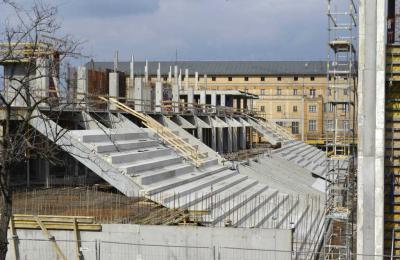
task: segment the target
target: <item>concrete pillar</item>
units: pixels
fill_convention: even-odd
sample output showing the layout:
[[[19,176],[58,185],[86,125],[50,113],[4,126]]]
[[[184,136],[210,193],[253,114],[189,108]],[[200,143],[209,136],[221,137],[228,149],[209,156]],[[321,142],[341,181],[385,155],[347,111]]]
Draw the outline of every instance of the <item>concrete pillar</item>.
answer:
[[[170,65],[169,69],[168,78],[168,83],[171,84],[172,84],[172,68]]]
[[[224,152],[224,138],[223,131],[224,133],[223,129],[225,128],[219,128],[215,129],[217,130],[217,138],[218,146],[217,144],[218,152],[221,154],[225,153]]]
[[[188,106],[189,108],[193,108],[194,106],[194,92],[193,85],[189,85],[189,72],[187,68],[185,71],[186,87],[187,92],[188,96]]]
[[[220,101],[221,99],[220,105],[221,107],[225,107],[226,105],[226,95],[225,94],[221,94],[220,97]]]
[[[386,0],[361,0],[359,6],[359,54],[358,107],[358,134],[359,138],[358,149],[357,216],[357,259],[381,259],[384,252],[384,155],[385,141],[384,137],[385,123],[385,72],[386,8]]]
[[[50,67],[49,69],[50,64],[48,59],[44,58],[37,58],[36,63],[36,84],[34,93],[32,95],[36,102],[40,102],[40,100],[43,100],[49,97],[50,74]],[[46,103],[40,103],[39,106],[44,107],[49,105]]]
[[[204,87],[200,90],[200,105],[201,105],[203,110],[205,109],[206,101],[206,86]],[[204,79],[206,83],[207,81],[207,75],[204,75]]]
[[[247,144],[246,140],[247,142],[246,137],[246,128],[245,126],[241,128],[240,141],[240,147],[242,150],[246,149],[246,142]]]
[[[238,134],[238,130],[239,130],[241,129],[237,127],[233,127],[232,130],[232,152],[237,152],[238,150],[238,138],[239,138]]]
[[[174,81],[172,87],[172,95],[173,107],[175,112],[179,112],[179,108],[180,92],[179,85],[178,72],[178,68],[176,65],[174,68]]]
[[[119,95],[119,73],[117,72],[112,72],[110,73],[109,74],[109,96],[112,98],[116,98],[118,101]],[[109,109],[112,110],[116,110],[117,108],[115,104],[114,103],[110,103],[109,105]]]
[[[143,111],[144,111],[143,102],[143,87],[144,83],[142,78],[135,78],[135,89],[134,93],[135,105],[135,110],[140,112]]]
[[[162,111],[162,107],[163,94],[161,76],[161,71],[160,64],[159,62],[157,73],[157,80],[155,90],[155,110],[156,112],[160,112]]]
[[[145,79],[144,77],[144,83],[146,87],[148,85],[149,71],[148,60],[146,58],[144,71],[144,75]]]
[[[200,89],[198,89],[198,85],[199,77],[198,72],[195,72],[195,83],[194,88],[196,91]]]
[[[76,102],[82,106],[86,106],[86,99],[88,92],[88,71],[86,67],[84,66],[79,66],[77,72],[77,93],[76,98],[77,96],[77,100]]]
[[[182,90],[182,69],[179,69],[178,83],[179,89],[180,90]]]
[[[211,142],[212,146],[211,146],[214,151],[218,152],[217,147],[217,128],[213,126],[212,125],[211,132],[211,136],[212,140]]]
[[[227,139],[227,152],[230,153],[232,152],[233,148],[233,143],[232,145],[233,139],[233,127],[228,127],[228,135],[226,141]],[[226,118],[225,121],[226,122],[228,123],[229,126],[229,122]]]
[[[216,112],[217,100],[217,96],[214,90],[211,94],[211,103],[212,111],[215,112]]]
[[[134,63],[134,57],[132,54],[130,65],[130,77],[128,89],[127,98],[131,100],[134,99],[134,84],[135,80]]]

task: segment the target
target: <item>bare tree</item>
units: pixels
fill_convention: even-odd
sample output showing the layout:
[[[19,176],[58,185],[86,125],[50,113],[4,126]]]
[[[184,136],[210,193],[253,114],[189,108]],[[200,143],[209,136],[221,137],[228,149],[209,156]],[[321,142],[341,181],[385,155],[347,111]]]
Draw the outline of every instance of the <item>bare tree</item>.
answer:
[[[57,120],[61,114],[62,110],[70,104],[63,102],[62,78],[60,70],[63,60],[70,56],[74,56],[79,43],[75,41],[69,36],[60,36],[60,27],[57,21],[57,8],[50,6],[46,3],[36,2],[27,10],[8,0],[0,0],[0,8],[6,7],[13,11],[12,20],[5,21],[4,28],[1,32],[0,62],[5,68],[4,75],[0,75],[0,79],[4,82],[4,88],[0,94],[0,159],[0,259],[5,259],[7,251],[7,232],[12,210],[12,191],[11,180],[17,165],[24,162],[29,158],[29,154],[34,154],[39,157],[57,163],[59,159],[55,157],[57,147],[49,142],[29,125],[32,119],[39,118],[43,120],[48,118],[37,112],[39,108],[45,107],[53,119]],[[52,133],[55,140],[62,137],[65,133],[65,129],[60,129]],[[50,90],[45,87],[50,85]]]

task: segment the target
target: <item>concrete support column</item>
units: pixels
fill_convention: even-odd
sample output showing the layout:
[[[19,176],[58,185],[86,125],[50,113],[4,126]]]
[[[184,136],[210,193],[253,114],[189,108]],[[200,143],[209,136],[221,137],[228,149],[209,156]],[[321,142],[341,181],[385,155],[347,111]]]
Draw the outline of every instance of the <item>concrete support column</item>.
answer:
[[[144,111],[143,102],[143,79],[141,78],[136,78],[135,81],[135,89],[134,93],[135,105],[135,110],[140,112],[143,111]]]
[[[162,111],[162,107],[163,93],[161,77],[161,72],[160,63],[157,72],[157,80],[155,88],[155,110],[156,112],[160,112]]]
[[[194,88],[196,91],[200,89],[198,89],[198,85],[199,77],[198,72],[195,72],[195,79]]]
[[[76,96],[77,100],[76,102],[81,105],[81,106],[86,107],[86,99],[88,92],[88,71],[86,67],[82,66],[79,66],[77,72],[77,94]]]
[[[110,73],[109,74],[109,96],[118,100],[119,96],[119,73],[117,72],[112,72]],[[112,110],[116,110],[117,108],[115,104],[114,103],[110,103],[109,105],[109,109]]]
[[[224,152],[224,141],[223,128],[217,128],[217,139],[218,145],[217,143],[218,153],[222,155]]]
[[[206,86],[202,88],[200,92],[200,104],[204,110],[204,106],[206,105]],[[204,79],[206,83],[207,81],[207,75],[204,75]]]
[[[215,92],[212,92],[211,95],[211,101],[212,111],[215,112],[216,112],[217,100],[217,96]]]
[[[232,152],[233,148],[233,143],[232,145],[233,139],[233,127],[228,127],[228,135],[226,141],[227,139],[227,152],[230,153]],[[226,119],[225,122],[228,122]]]
[[[386,22],[386,0],[361,0],[359,6],[359,47],[358,112],[358,134],[359,138],[358,149],[357,216],[357,259],[381,259],[384,252],[384,154],[385,138],[384,134],[385,126],[385,58]]]
[[[247,144],[246,140],[247,142],[246,137],[247,139],[246,134],[246,128],[245,126],[240,128],[241,129],[240,140],[241,138],[240,143],[240,149],[244,150],[245,148],[246,150],[246,142]]]
[[[226,105],[226,95],[225,94],[221,94],[220,97],[220,105],[221,107],[225,107]]]
[[[239,130],[241,129],[237,127],[233,127],[232,130],[232,152],[237,152],[238,150],[238,138],[239,138],[238,134],[238,130]]]
[[[179,112],[179,108],[180,92],[179,85],[178,72],[178,68],[176,65],[174,68],[174,81],[172,87],[172,95],[173,107],[175,112]]]
[[[134,57],[132,54],[130,65],[130,75],[128,89],[127,98],[131,100],[134,99],[134,84],[135,80],[134,63]]]
[[[32,95],[36,102],[38,102],[45,99],[49,97],[50,74],[50,70],[49,68],[50,64],[48,59],[44,58],[37,58],[36,63],[36,84],[34,93]],[[39,106],[43,107],[49,105],[46,103],[40,103]]]

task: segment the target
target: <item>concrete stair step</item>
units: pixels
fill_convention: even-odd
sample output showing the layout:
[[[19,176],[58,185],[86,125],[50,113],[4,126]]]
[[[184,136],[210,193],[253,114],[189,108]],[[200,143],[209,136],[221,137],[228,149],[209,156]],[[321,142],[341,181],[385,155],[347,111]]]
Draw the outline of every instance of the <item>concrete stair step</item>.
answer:
[[[167,147],[159,146],[155,146],[157,147],[151,147],[128,151],[120,152],[114,152],[107,155],[107,159],[110,163],[114,164],[129,163],[145,160],[152,158],[160,157],[168,155],[172,153],[171,149]]]
[[[268,212],[263,212],[260,218],[254,221],[248,220],[243,225],[247,227],[262,227],[260,228],[267,227],[271,227],[270,219],[278,212],[282,209],[281,208],[286,202],[289,198],[289,196],[285,194],[285,195],[281,196],[277,195],[279,196],[277,200],[274,200],[268,204],[269,208]]]
[[[297,201],[293,204],[292,204],[290,209],[288,209],[284,207],[282,207],[283,211],[281,215],[277,216],[281,218],[278,219],[278,221],[275,226],[275,228],[290,228],[290,227],[289,223],[294,220],[290,220],[289,218],[294,210],[298,208],[300,200],[295,200]],[[297,222],[293,222],[293,224],[295,223]]]
[[[311,152],[304,156],[303,157],[308,160],[313,161],[314,157],[318,156],[321,151],[321,149],[320,151],[317,147],[316,149],[313,149],[315,150]]]
[[[137,177],[138,177],[138,182],[143,185],[148,185],[161,181],[174,177],[191,172],[194,170],[194,166],[190,164],[186,164],[180,163],[179,164],[169,165],[155,170],[153,169],[144,172],[140,172]]]
[[[214,225],[216,225],[219,223],[223,223],[225,217],[231,214],[240,208],[254,198],[258,196],[269,188],[267,185],[259,183],[249,189],[243,193],[236,196],[230,197],[230,199],[221,204],[217,202],[212,208],[213,209],[211,213],[206,219]]]
[[[209,194],[209,200],[204,201],[200,201],[194,204],[189,208],[194,211],[203,210],[209,210],[214,201],[217,201],[219,206],[220,205],[231,199],[231,198],[239,195],[251,188],[259,183],[257,180],[253,179],[247,179],[243,181],[242,181],[235,185],[227,189],[226,189],[219,193],[216,192],[215,187],[213,192]]]
[[[171,155],[154,158],[150,158],[146,160],[143,160],[139,162],[131,163],[116,164],[117,167],[122,170],[127,174],[131,174],[135,173],[136,174],[142,171],[159,168],[174,164],[180,163],[184,160],[182,158],[174,154]]]
[[[313,164],[319,165],[323,162],[326,161],[327,157],[326,159],[326,154],[322,152],[322,153],[313,160]]]
[[[238,209],[238,212],[233,213],[229,216],[226,218],[229,218],[232,222],[233,226],[238,227],[250,227],[249,225],[251,221],[248,220],[252,217],[254,223],[255,222],[256,222],[260,219],[255,219],[257,212],[258,211],[265,207],[268,203],[271,203],[273,198],[279,194],[277,189],[269,189],[266,191],[261,195],[254,198],[250,201],[246,207],[244,205],[242,208],[243,210]],[[260,215],[257,216],[260,218]]]
[[[156,140],[146,139],[135,139],[137,140],[117,141],[113,142],[109,141],[110,142],[105,142],[95,143],[96,151],[99,153],[108,153],[120,151],[124,151],[137,149],[150,147],[155,146],[160,144]]]
[[[182,208],[186,208],[200,201],[210,197],[226,190],[233,186],[238,184],[248,179],[248,176],[234,173],[234,175],[215,183],[212,183],[200,189],[194,190],[194,192],[184,193],[194,185],[190,184],[183,185],[172,192],[171,192],[169,197],[164,197],[164,204],[169,206],[172,204],[176,206],[177,205]],[[169,192],[167,190],[164,194]],[[209,177],[203,178],[205,179]]]
[[[307,144],[303,143],[300,143],[300,145],[293,147],[292,147],[289,149],[285,151],[280,153],[281,155],[281,156],[285,157],[289,156],[289,158],[291,154],[297,154],[295,153],[299,150],[301,150],[307,147]]]
[[[151,196],[157,193],[159,193],[172,188],[200,179],[205,177],[211,175],[218,173],[227,169],[226,167],[216,166],[201,170],[203,171],[196,171],[176,177],[176,178],[169,179],[149,186],[144,189],[144,191],[147,196]],[[159,197],[161,196],[156,195]]]
[[[95,129],[97,130],[72,130],[71,133],[75,136],[81,141],[85,143],[107,142],[112,141],[110,142],[128,140],[139,139],[143,139],[148,138],[148,134],[144,132],[133,132],[129,129],[113,129],[101,130]]]
[[[203,188],[211,186],[211,185],[232,177],[237,173],[234,171],[228,169],[223,171],[209,175],[199,179],[197,179],[189,183],[184,184],[179,186],[175,188],[169,193],[167,193],[169,192],[164,190],[162,196],[164,198],[164,193],[168,194],[166,195],[169,199],[173,199],[173,194],[177,194],[179,196],[184,196],[195,193],[195,192],[200,190]],[[169,201],[168,199],[164,199],[164,202],[165,200]]]
[[[287,151],[293,148],[301,145],[303,143],[299,141],[294,141],[292,144],[285,146],[282,147],[274,150],[272,152],[275,154],[279,154],[283,152]]]

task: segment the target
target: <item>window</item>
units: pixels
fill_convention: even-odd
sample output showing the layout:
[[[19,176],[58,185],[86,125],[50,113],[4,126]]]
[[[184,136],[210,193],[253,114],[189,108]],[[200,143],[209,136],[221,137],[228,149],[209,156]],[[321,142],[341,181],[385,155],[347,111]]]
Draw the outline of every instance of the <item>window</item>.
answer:
[[[309,112],[312,113],[316,113],[316,106],[314,105],[310,105],[309,108]]]
[[[299,134],[299,122],[292,122],[292,134]]]
[[[328,77],[330,82],[332,80],[332,76],[331,76]]]
[[[350,130],[349,129],[349,121],[348,120],[344,120],[343,123],[343,129],[346,131]]]
[[[280,81],[282,80],[282,77],[277,77],[277,80]]]
[[[294,81],[298,81],[298,76],[295,76],[294,79]]]
[[[309,120],[309,131],[316,131],[316,120]]]
[[[168,80],[168,77],[163,77],[163,80],[166,81]]]
[[[277,88],[276,96],[277,95],[281,95],[282,94],[282,90],[279,88]]]
[[[313,81],[315,80],[315,77],[310,77],[310,80]]]
[[[346,112],[350,112],[349,108],[349,104],[343,104],[343,110]]]
[[[228,77],[228,81],[232,81],[232,77]]]
[[[315,97],[316,95],[316,89],[310,89],[310,96]]]
[[[216,77],[212,77],[212,81],[216,81]]]
[[[275,123],[282,127],[284,126],[284,122],[280,121],[278,121]]]
[[[244,77],[244,80],[247,81],[249,80],[249,77]]]
[[[348,94],[348,89],[343,89],[343,94],[347,96]]]
[[[261,81],[265,81],[265,77],[261,77]]]
[[[326,123],[326,130],[328,131],[332,131],[333,129],[333,120],[327,120]]]
[[[293,112],[297,112],[298,110],[297,106],[293,106]]]
[[[277,106],[277,112],[281,112],[282,110],[281,106]]]
[[[293,95],[296,95],[294,96],[298,95],[298,89],[293,89]]]
[[[265,95],[265,89],[260,89],[260,95]]]
[[[260,106],[260,110],[261,112],[265,112],[265,106]]]

